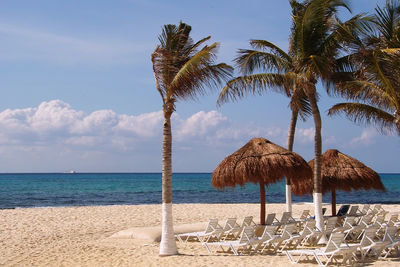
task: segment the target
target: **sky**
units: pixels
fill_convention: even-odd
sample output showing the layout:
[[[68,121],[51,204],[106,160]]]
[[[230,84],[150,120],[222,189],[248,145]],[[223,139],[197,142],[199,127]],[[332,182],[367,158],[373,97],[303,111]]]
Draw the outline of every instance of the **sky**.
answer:
[[[192,26],[192,38],[196,40],[211,35],[211,42],[220,42],[218,61],[232,64],[238,48],[249,48],[249,39],[266,39],[287,50],[290,24],[290,8],[288,1],[256,0],[239,1],[233,0],[204,1],[118,0],[75,0],[65,1],[43,0],[1,0],[0,5],[0,154],[0,172],[61,172],[71,170],[82,172],[161,172],[162,102],[155,86],[150,57],[158,42],[157,38],[164,24],[176,24],[182,21]],[[290,116],[287,98],[276,93],[254,96],[218,107],[216,105],[218,90],[211,91],[196,101],[178,102],[172,121],[173,135],[173,172],[212,172],[222,159],[237,150],[253,137],[263,137],[285,147]],[[354,124],[345,118],[325,116],[329,107],[342,100],[326,96],[323,86],[319,86],[321,97],[319,104],[322,115],[323,150],[335,148],[362,161],[379,172],[400,172],[399,155],[400,145],[398,136],[382,135],[374,128]],[[308,160],[313,159],[313,121],[310,117],[306,122],[298,121],[294,150]],[[353,13],[372,12],[377,4],[383,5],[384,0],[350,0]],[[342,9],[342,17],[351,16]]]

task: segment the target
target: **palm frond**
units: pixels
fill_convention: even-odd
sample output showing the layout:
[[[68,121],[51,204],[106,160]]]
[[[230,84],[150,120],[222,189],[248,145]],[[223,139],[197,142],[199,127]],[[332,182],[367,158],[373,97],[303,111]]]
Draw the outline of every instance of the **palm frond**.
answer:
[[[383,133],[396,131],[396,126],[394,122],[394,116],[380,109],[366,104],[360,103],[338,103],[329,109],[328,114],[329,116],[338,115],[345,115],[349,119],[355,123],[358,124],[374,125]]]
[[[261,49],[264,51],[270,51],[271,53],[276,55],[282,58],[288,60],[286,61],[291,62],[292,60],[292,58],[284,51],[276,45],[266,40],[250,40],[250,45],[255,49]]]
[[[252,73],[257,70],[258,71],[262,71],[266,72],[275,71],[281,72],[286,71],[292,67],[291,62],[284,58],[283,58],[278,55],[271,53],[262,51],[243,49],[239,49],[238,55],[234,60],[236,64],[239,68],[242,73],[246,75]]]
[[[292,73],[287,73],[283,74],[277,73],[264,73],[260,74],[256,74],[245,76],[241,76],[230,80],[222,90],[220,94],[218,99],[217,104],[220,105],[229,101],[235,101],[246,96],[250,94],[255,95],[262,95],[270,90],[284,94],[290,97],[291,93],[290,89],[292,88],[295,81],[295,75]]]
[[[216,58],[216,54],[218,47],[218,43],[215,43],[209,46],[205,46],[185,63],[181,67],[174,77],[169,86],[169,93],[171,94],[166,96],[174,96],[178,99],[196,98],[196,95],[205,93],[205,87],[216,87],[216,85],[225,81],[229,78],[233,70],[232,67],[225,64],[219,65],[214,65],[213,63]]]

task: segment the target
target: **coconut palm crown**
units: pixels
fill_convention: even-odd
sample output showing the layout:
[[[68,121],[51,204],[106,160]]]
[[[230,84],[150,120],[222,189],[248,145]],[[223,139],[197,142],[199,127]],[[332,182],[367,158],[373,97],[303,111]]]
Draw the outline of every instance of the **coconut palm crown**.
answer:
[[[348,65],[352,75],[344,81],[340,81],[336,86],[335,93],[355,102],[345,102],[334,105],[329,111],[329,115],[343,114],[356,123],[371,124],[377,127],[381,132],[385,133],[396,132],[400,135],[400,1],[396,0],[388,0],[384,8],[378,6],[375,10],[375,16],[373,17],[372,24],[364,33],[364,38],[360,39],[354,38],[353,47],[354,53],[348,57]]]
[[[159,253],[164,256],[177,254],[177,251],[172,222],[172,161],[171,157],[172,151],[171,116],[175,110],[175,104],[177,100],[196,99],[197,96],[205,93],[207,88],[215,87],[225,82],[230,76],[233,69],[228,65],[223,63],[215,64],[218,43],[214,43],[210,45],[203,45],[211,36],[206,37],[195,43],[190,37],[191,26],[181,22],[179,25],[168,24],[163,27],[162,32],[159,37],[159,44],[152,54],[153,69],[156,83],[156,87],[162,98],[164,119],[163,132],[162,165],[162,234]]]

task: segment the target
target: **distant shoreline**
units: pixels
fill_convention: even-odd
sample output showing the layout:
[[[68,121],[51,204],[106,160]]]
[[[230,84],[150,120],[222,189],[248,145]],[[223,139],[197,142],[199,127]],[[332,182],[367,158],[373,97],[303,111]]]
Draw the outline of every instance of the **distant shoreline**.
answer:
[[[29,174],[161,174],[161,172],[81,172],[77,171],[73,173],[65,172],[9,172],[1,173],[0,171],[0,175],[10,175],[14,174],[18,175]],[[175,172],[172,174],[212,174],[212,172]],[[378,174],[389,175],[395,175],[400,174],[400,170],[399,172],[378,172]]]

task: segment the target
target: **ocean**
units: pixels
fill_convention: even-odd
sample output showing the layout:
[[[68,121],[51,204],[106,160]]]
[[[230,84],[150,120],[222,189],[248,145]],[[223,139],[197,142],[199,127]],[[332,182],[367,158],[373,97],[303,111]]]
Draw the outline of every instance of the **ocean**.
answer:
[[[55,173],[36,173],[34,174],[0,174],[0,209],[6,209],[22,207],[84,206],[99,205],[157,204],[161,202],[161,173],[77,173],[73,174]],[[211,173],[174,173],[173,178],[173,203],[259,203],[259,186],[252,184],[248,184],[244,187],[229,188],[223,191],[218,190],[211,186]],[[400,174],[380,174],[383,183],[388,191],[384,192],[374,190],[349,192],[337,191],[337,203],[375,203],[400,204]],[[267,191],[266,201],[272,203],[285,203],[285,185],[283,179],[281,182],[268,186]],[[312,202],[312,196],[293,196],[293,202]],[[330,202],[330,194],[325,194],[322,202]]]

